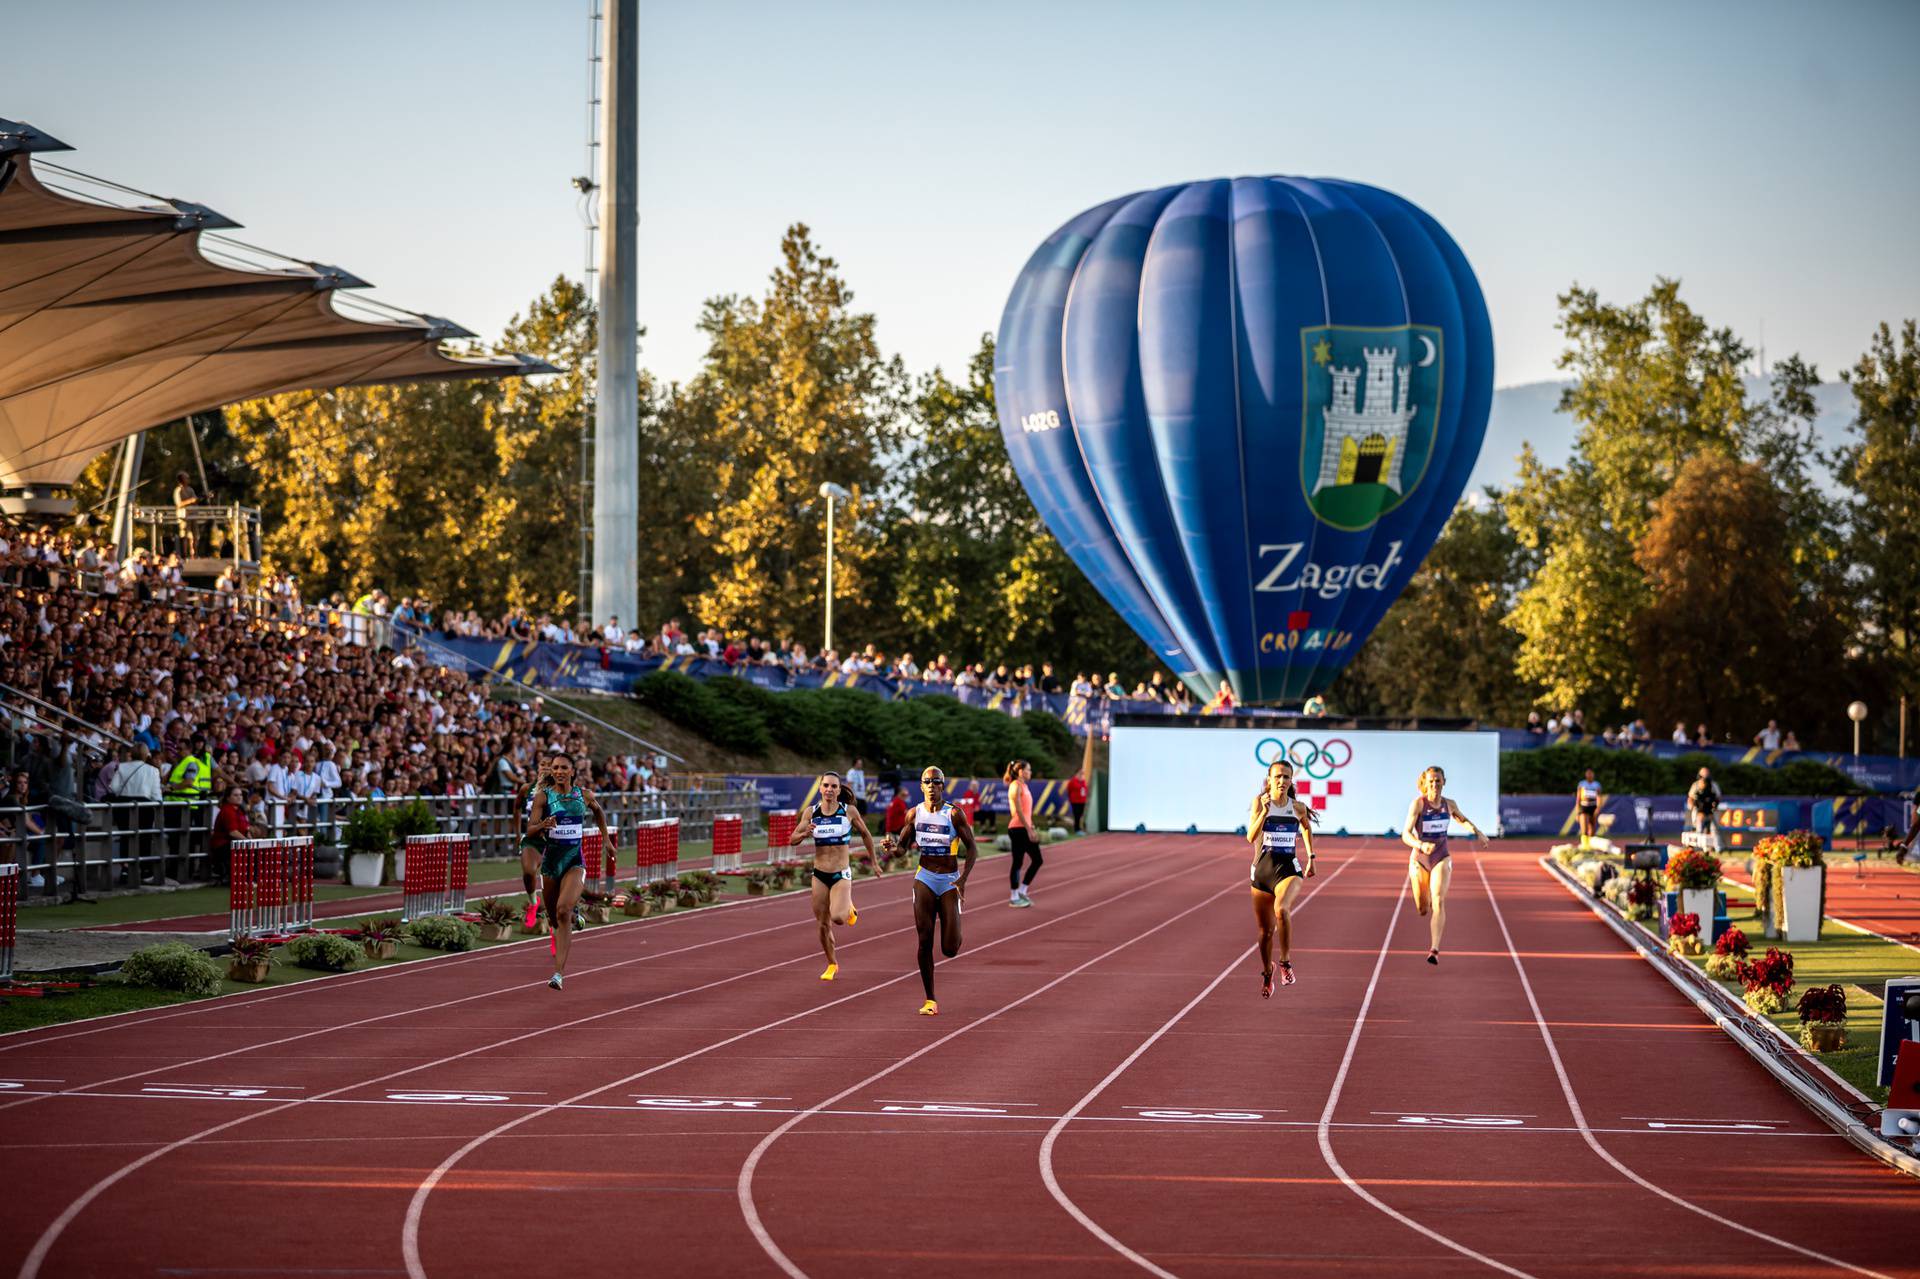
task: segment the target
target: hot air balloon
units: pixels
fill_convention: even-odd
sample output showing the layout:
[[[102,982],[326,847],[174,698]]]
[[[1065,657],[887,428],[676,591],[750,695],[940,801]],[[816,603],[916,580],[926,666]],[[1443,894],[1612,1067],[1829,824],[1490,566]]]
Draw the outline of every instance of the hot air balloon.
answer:
[[[998,332],[995,385],[1003,434],[1015,469],[1054,536],[1122,617],[1197,694],[1209,696],[1225,679],[1244,702],[1292,702],[1324,689],[1353,656],[1430,549],[1459,497],[1481,447],[1492,390],[1492,337],[1483,297],[1466,259],[1442,227],[1414,204],[1383,190],[1342,180],[1258,177],[1203,181],[1128,195],[1075,216],[1038,247],[1015,282]]]

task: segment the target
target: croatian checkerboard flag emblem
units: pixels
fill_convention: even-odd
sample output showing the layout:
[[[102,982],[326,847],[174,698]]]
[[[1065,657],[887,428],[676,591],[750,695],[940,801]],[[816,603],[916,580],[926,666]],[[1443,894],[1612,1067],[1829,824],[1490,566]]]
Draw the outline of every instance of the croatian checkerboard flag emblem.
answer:
[[[1314,810],[1321,811],[1325,809],[1330,798],[1340,796],[1343,792],[1343,783],[1339,781],[1322,781],[1300,780],[1295,783],[1295,789],[1298,796],[1308,801]]]

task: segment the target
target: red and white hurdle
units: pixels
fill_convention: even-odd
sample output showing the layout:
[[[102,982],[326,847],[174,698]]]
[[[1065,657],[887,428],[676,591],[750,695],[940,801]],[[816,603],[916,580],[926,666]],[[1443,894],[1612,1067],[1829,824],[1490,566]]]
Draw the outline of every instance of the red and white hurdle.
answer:
[[[314,862],[311,836],[271,839],[233,840],[230,864],[230,937],[260,934],[279,934],[312,928],[314,913]]]
[[[780,809],[767,812],[767,860],[769,864],[787,860],[792,854],[788,844],[798,823],[799,815],[798,810]]]
[[[616,877],[617,847],[605,850],[605,855],[603,860],[603,841],[598,826],[583,833],[582,840],[582,854],[588,888],[594,891],[610,894],[614,891]],[[607,829],[609,837],[617,837],[617,828],[610,824]]]
[[[676,877],[679,855],[679,819],[656,819],[639,822],[635,836],[636,880],[640,883],[661,882]]]
[[[717,873],[736,873],[742,871],[742,852],[744,823],[740,814],[722,813],[715,815],[712,825],[712,868]]]
[[[0,864],[0,982],[10,982],[13,974],[17,933],[17,919],[20,879],[18,863]]]
[[[403,920],[408,922],[424,916],[454,914],[464,911],[466,904],[471,840],[467,834],[432,834],[407,836],[403,874]]]

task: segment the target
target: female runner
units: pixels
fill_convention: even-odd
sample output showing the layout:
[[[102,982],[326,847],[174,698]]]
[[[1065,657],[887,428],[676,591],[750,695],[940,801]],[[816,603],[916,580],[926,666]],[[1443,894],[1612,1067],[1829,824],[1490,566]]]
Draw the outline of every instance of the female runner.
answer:
[[[1580,833],[1580,849],[1586,850],[1597,833],[1597,821],[1602,788],[1593,769],[1587,769],[1582,780],[1577,783],[1575,794]]]
[[[540,907],[537,879],[544,843],[543,838],[528,829],[536,796],[546,783],[549,759],[542,758],[534,777],[518,796],[520,803],[515,815],[516,823],[521,829],[519,845],[523,885],[527,898],[524,927],[530,932],[538,927]]]
[[[1247,839],[1257,852],[1251,870],[1251,896],[1257,924],[1262,968],[1262,998],[1270,998],[1274,988],[1274,944],[1278,932],[1280,983],[1291,986],[1296,980],[1290,961],[1290,910],[1304,877],[1314,877],[1311,825],[1318,816],[1295,796],[1292,764],[1283,757],[1269,764],[1266,786],[1254,799],[1247,828]]]
[[[1446,779],[1443,768],[1431,765],[1420,776],[1418,794],[1410,807],[1402,839],[1412,850],[1409,865],[1414,900],[1420,915],[1430,915],[1431,946],[1426,958],[1428,963],[1437,965],[1445,918],[1445,898],[1451,875],[1448,835],[1450,821],[1456,820],[1469,828],[1484,848],[1488,838],[1442,793]]]
[[[949,959],[958,955],[961,945],[960,921],[965,884],[978,857],[974,833],[966,813],[945,800],[946,778],[938,767],[929,766],[920,777],[924,799],[908,813],[908,831],[920,857],[912,888],[918,943],[918,960],[926,997],[920,1015],[938,1015],[934,986],[933,935],[936,918],[941,926],[941,953]],[[883,845],[890,854],[903,846],[890,835]],[[964,848],[964,866],[952,850],[956,838]]]
[[[1029,784],[1032,773],[1030,764],[1023,760],[1014,760],[1007,765],[1002,778],[1008,786],[1008,797],[1010,813],[1008,831],[1011,846],[1010,907],[1030,907],[1032,903],[1028,891],[1043,862],[1041,850],[1033,835],[1032,799]],[[1021,871],[1023,860],[1031,859],[1023,879]]]
[[[820,980],[834,981],[838,969],[833,927],[858,923],[852,896],[853,871],[850,865],[849,844],[852,832],[857,831],[864,842],[869,856],[874,855],[874,842],[861,814],[843,798],[843,781],[836,772],[826,772],[818,782],[819,801],[803,813],[788,844],[792,847],[811,837],[815,846],[811,885],[812,907],[818,924],[820,943],[828,961]]]
[[[604,852],[610,857],[616,847],[615,834],[608,829],[603,808],[591,791],[574,784],[574,763],[564,756],[554,756],[548,765],[545,785],[536,790],[527,832],[543,838],[542,885],[546,914],[553,931],[554,971],[547,985],[561,990],[574,927],[573,910],[584,888],[586,874],[581,848],[586,814],[591,811],[599,828]]]

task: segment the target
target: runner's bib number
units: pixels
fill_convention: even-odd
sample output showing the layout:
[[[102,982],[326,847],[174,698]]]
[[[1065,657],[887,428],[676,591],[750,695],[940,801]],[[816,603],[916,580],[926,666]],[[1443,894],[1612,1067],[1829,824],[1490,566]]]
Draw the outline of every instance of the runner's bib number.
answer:
[[[578,843],[583,841],[584,822],[576,819],[562,819],[557,821],[548,838],[560,843]]]
[[[1295,849],[1298,837],[1298,831],[1293,829],[1273,830],[1265,832],[1265,846],[1268,851],[1278,854],[1292,855]]]
[[[1423,816],[1421,823],[1421,831],[1424,836],[1432,837],[1447,835],[1449,828],[1450,818],[1446,815]]]

